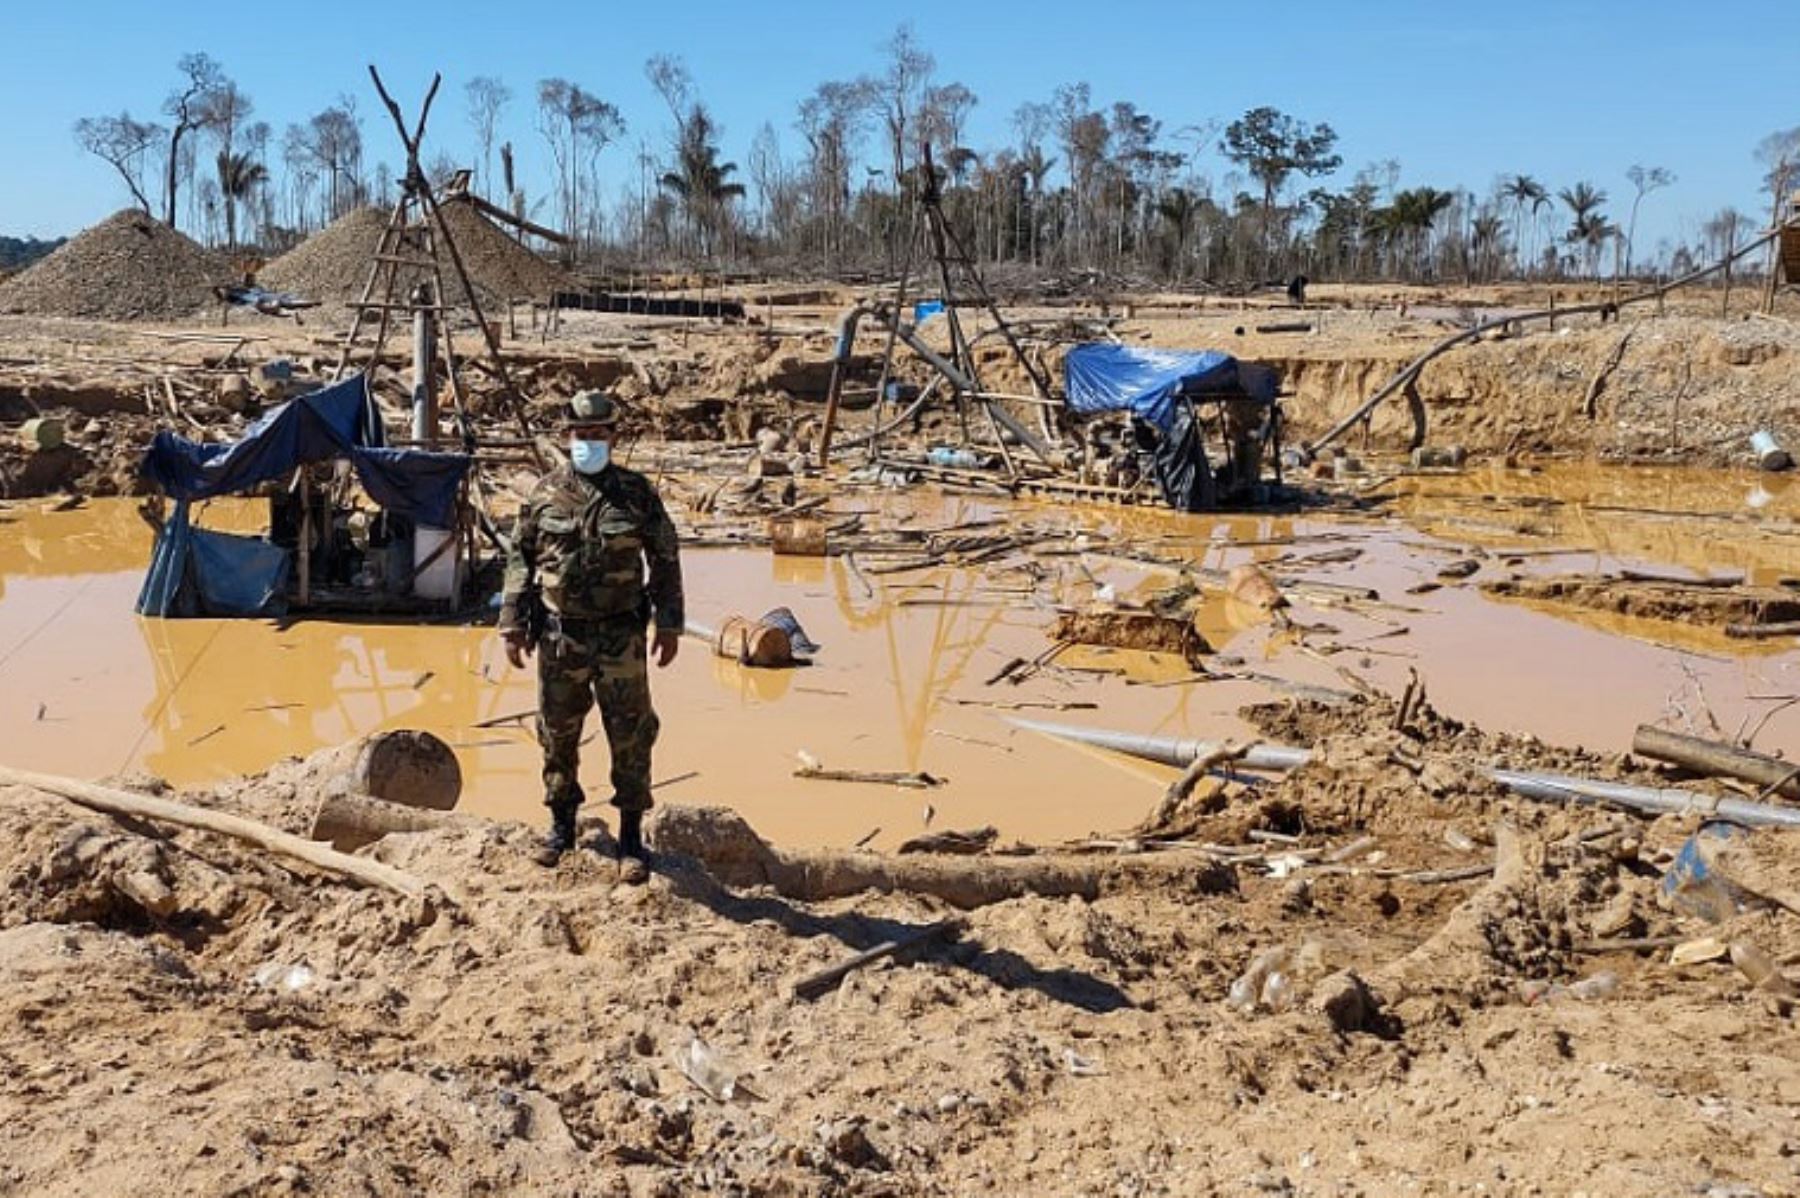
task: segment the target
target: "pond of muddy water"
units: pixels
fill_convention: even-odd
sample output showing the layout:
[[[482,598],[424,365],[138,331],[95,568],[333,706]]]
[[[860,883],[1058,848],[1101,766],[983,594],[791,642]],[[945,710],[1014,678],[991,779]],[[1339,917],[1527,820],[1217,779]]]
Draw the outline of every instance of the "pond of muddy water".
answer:
[[[1016,714],[1166,735],[1221,736],[1244,732],[1236,708],[1274,695],[1259,681],[1198,681],[1175,659],[1122,651],[1075,649],[1021,685],[987,683],[1010,659],[1041,654],[1052,601],[1085,602],[1101,584],[1136,598],[1172,581],[1169,570],[1124,561],[1119,546],[1219,569],[1255,557],[1301,577],[1378,589],[1387,604],[1356,614],[1333,605],[1297,608],[1295,619],[1336,628],[1310,644],[1349,646],[1324,658],[1299,651],[1239,604],[1210,599],[1200,621],[1213,647],[1256,672],[1343,690],[1343,669],[1394,693],[1417,667],[1439,710],[1486,727],[1533,733],[1551,742],[1623,749],[1636,723],[1668,718],[1707,734],[1707,709],[1727,732],[1756,721],[1800,689],[1800,655],[1787,645],[1732,643],[1712,632],[1492,601],[1469,583],[1409,596],[1464,544],[1573,552],[1529,557],[1525,568],[1542,572],[1630,565],[1771,576],[1800,568],[1790,527],[1800,496],[1742,475],[1583,469],[1409,479],[1387,518],[1193,516],[1031,503],[1008,506],[1008,520],[1068,530],[1060,552],[1035,559],[1048,576],[1036,586],[1011,563],[884,574],[834,559],[775,558],[765,550],[692,549],[683,556],[691,614],[701,621],[788,605],[823,649],[810,669],[758,672],[713,657],[695,640],[653,682],[664,729],[655,764],[660,797],[735,805],[765,834],[794,845],[895,844],[925,828],[997,826],[1004,837],[1046,842],[1132,826],[1153,804],[1169,772],[1045,740],[1009,726],[1000,704],[1037,704]],[[27,503],[0,509],[0,763],[90,778],[146,770],[182,786],[220,779],[381,728],[424,727],[455,745],[465,772],[465,809],[499,817],[540,819],[537,749],[527,722],[505,719],[536,707],[531,675],[508,668],[489,628],[325,621],[153,620],[132,613],[152,535],[128,501],[98,501],[61,514]],[[992,517],[993,505],[922,490],[893,495],[847,492],[832,505],[935,526]],[[932,791],[794,778],[799,751],[834,769],[926,771],[949,781]],[[1773,711],[1755,744],[1800,755],[1800,705]],[[583,775],[592,797],[605,796],[605,743],[597,737],[584,752]],[[1308,564],[1294,560],[1351,546],[1364,551],[1354,562]],[[203,522],[228,528],[244,514],[214,503]],[[1676,511],[1726,512],[1730,518],[1678,521]]]

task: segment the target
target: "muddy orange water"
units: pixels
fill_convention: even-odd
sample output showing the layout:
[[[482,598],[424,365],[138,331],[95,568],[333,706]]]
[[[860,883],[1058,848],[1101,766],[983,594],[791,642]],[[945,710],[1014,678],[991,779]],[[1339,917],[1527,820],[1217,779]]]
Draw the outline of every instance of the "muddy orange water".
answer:
[[[1015,572],[953,569],[860,577],[841,559],[776,558],[763,550],[690,550],[684,557],[691,615],[701,620],[789,605],[823,649],[810,669],[756,672],[710,656],[696,640],[652,680],[664,728],[655,763],[662,798],[733,804],[767,835],[794,844],[849,844],[880,828],[872,843],[889,847],[923,829],[928,804],[935,828],[997,825],[1004,836],[1049,841],[1130,826],[1154,803],[1169,771],[1047,740],[1010,726],[992,703],[1097,703],[1097,710],[1025,710],[1018,715],[1166,735],[1225,736],[1244,731],[1235,709],[1273,694],[1257,681],[1196,682],[1179,663],[1147,654],[1080,649],[1021,686],[985,684],[1009,659],[1041,653],[1051,615]],[[1219,599],[1201,618],[1214,647],[1262,673],[1342,690],[1341,669],[1396,692],[1416,667],[1440,710],[1491,728],[1530,732],[1552,742],[1624,749],[1637,723],[1662,720],[1709,735],[1708,710],[1728,734],[1769,714],[1756,747],[1800,755],[1800,706],[1778,706],[1800,690],[1800,654],[1782,645],[1732,643],[1710,631],[1490,601],[1470,585],[1406,596],[1466,542],[1576,551],[1530,559],[1537,570],[1636,565],[1773,575],[1800,569],[1790,528],[1800,497],[1747,475],[1586,469],[1415,479],[1388,519],[1236,518],[1024,504],[1012,510],[1022,519],[1069,529],[1068,554],[1042,559],[1062,581],[1038,593],[1081,602],[1104,583],[1131,597],[1169,582],[1169,572],[1078,549],[1120,532],[1159,555],[1218,569],[1248,559],[1361,547],[1358,561],[1298,569],[1306,578],[1376,588],[1391,605],[1358,615],[1332,606],[1300,607],[1295,618],[1339,630],[1312,640],[1353,646],[1322,660],[1269,637],[1255,614]],[[152,536],[129,503],[100,501],[64,514],[21,503],[0,510],[0,763],[94,778],[144,769],[183,786],[250,771],[378,728],[424,727],[454,744],[466,771],[464,809],[501,817],[540,819],[537,751],[526,722],[493,722],[536,707],[530,675],[508,668],[489,629],[392,624],[142,619],[131,612]],[[833,769],[926,771],[949,781],[931,792],[794,778],[800,750]],[[846,506],[898,509],[939,524],[993,514],[993,508],[920,491],[895,497],[855,496]],[[592,796],[606,795],[604,739],[586,748],[582,774]],[[215,503],[207,524],[242,524],[242,514]],[[1678,522],[1658,512],[1719,511],[1727,518]]]

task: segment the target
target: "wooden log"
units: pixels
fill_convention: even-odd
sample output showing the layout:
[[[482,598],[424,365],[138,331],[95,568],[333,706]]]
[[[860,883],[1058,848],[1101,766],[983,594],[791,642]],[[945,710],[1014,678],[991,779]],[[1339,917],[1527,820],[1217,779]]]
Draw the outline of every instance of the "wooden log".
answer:
[[[410,896],[424,894],[427,884],[423,879],[382,863],[345,854],[327,846],[250,819],[223,812],[64,777],[0,767],[0,785],[20,786],[56,795],[82,806],[109,814],[141,818],[222,835],[298,860],[336,876]]]
[[[62,446],[65,440],[65,427],[61,419],[53,417],[37,417],[24,422],[19,431],[19,442],[30,452],[40,452],[54,450]]]
[[[411,806],[347,792],[329,793],[322,798],[315,813],[310,835],[313,840],[326,842],[341,852],[349,853],[390,835],[469,825],[472,818],[445,811]]]
[[[1728,637],[1740,639],[1761,639],[1794,635],[1800,635],[1800,621],[1782,621],[1766,623],[1732,623],[1725,626],[1725,632]]]
[[[806,901],[823,901],[869,891],[927,894],[963,910],[1026,896],[1061,897],[1075,895],[1091,900],[1106,894],[1148,887],[1171,887],[1209,894],[1234,891],[1238,885],[1234,867],[1208,854],[980,856],[973,857],[926,854],[899,856],[825,850],[781,850],[767,843],[734,811],[726,808],[663,805],[651,816],[650,839],[659,852],[687,855],[699,861],[714,879],[731,887],[769,886],[785,897]]]
[[[1794,777],[1797,764],[1735,746],[1677,733],[1649,725],[1639,725],[1633,738],[1632,751],[1638,755],[1677,765],[1690,772],[1708,777],[1730,777],[1773,788],[1772,793],[1800,800],[1800,778]]]

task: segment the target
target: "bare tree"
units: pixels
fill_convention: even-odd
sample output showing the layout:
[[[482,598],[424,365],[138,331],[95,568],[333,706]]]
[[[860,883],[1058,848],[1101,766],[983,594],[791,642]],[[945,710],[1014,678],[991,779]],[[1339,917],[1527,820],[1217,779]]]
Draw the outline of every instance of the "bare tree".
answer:
[[[177,225],[178,188],[182,177],[181,156],[186,135],[206,126],[212,94],[225,82],[220,66],[205,53],[191,53],[180,57],[177,66],[185,79],[165,99],[163,110],[172,122],[167,143],[168,163],[165,180],[164,222],[173,228]]]
[[[494,190],[492,150],[500,115],[512,97],[512,91],[498,78],[488,76],[475,76],[464,85],[469,120],[481,150],[482,159],[481,188],[492,198]]]
[[[559,174],[565,229],[572,238],[581,238],[583,176],[590,172],[601,151],[624,132],[624,120],[616,107],[566,79],[549,78],[538,84],[539,128],[551,150]]]
[[[833,260],[842,252],[850,185],[850,169],[856,143],[862,135],[871,105],[871,85],[865,79],[852,82],[825,82],[800,104],[796,124],[808,144],[808,191],[813,214],[821,223],[823,231],[823,250]]]
[[[145,189],[144,172],[147,157],[164,136],[165,130],[155,123],[135,121],[126,110],[116,116],[83,118],[75,122],[73,132],[77,145],[113,167],[126,184],[136,204],[148,215],[153,211]]]
[[[786,186],[785,170],[778,137],[772,125],[765,122],[759,129],[752,143],[749,159],[749,170],[756,197],[758,231],[762,236],[777,235],[786,231],[772,218],[778,195]]]
[[[341,98],[339,102],[314,115],[300,133],[300,146],[322,172],[326,187],[326,221],[335,220],[361,202],[361,169],[362,147],[360,123],[347,99]]]
[[[1635,191],[1625,236],[1624,275],[1630,276],[1635,242],[1635,230],[1640,206],[1644,198],[1653,191],[1669,186],[1676,181],[1676,176],[1666,168],[1658,166],[1646,167],[1634,164],[1626,172],[1627,177],[1634,187]]]
[[[1771,133],[1759,142],[1754,153],[1755,159],[1766,168],[1765,183],[1771,194],[1774,212],[1778,221],[1788,189],[1800,175],[1800,125],[1792,128]]]
[[[1020,165],[1029,184],[1028,204],[1021,204],[1020,208],[1029,226],[1028,237],[1023,239],[1029,246],[1030,260],[1034,266],[1039,263],[1044,183],[1056,160],[1045,155],[1043,143],[1053,124],[1055,114],[1049,104],[1029,102],[1018,106],[1013,115],[1013,126],[1018,139]]]
[[[892,170],[891,181],[896,194],[900,193],[907,172],[908,150],[917,116],[922,106],[925,87],[935,67],[935,59],[919,42],[910,24],[901,24],[886,44],[887,68],[872,92],[887,132]]]

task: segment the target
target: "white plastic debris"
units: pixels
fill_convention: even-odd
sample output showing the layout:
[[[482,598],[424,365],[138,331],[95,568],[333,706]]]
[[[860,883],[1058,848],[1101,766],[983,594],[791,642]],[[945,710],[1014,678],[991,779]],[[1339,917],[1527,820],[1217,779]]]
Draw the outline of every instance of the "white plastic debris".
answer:
[[[256,970],[252,977],[253,984],[262,989],[277,989],[292,993],[300,991],[313,984],[317,976],[311,968],[303,964],[286,965],[279,962],[268,962]]]

